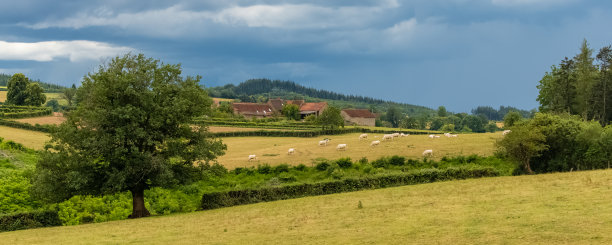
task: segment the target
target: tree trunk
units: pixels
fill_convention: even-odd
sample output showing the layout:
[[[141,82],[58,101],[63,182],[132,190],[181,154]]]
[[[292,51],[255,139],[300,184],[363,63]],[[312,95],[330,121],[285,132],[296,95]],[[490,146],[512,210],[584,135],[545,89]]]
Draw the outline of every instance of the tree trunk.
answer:
[[[534,173],[530,167],[530,163],[529,159],[527,160],[526,161],[524,167],[528,174],[534,174]]]
[[[144,189],[139,189],[137,190],[133,190],[131,191],[133,198],[133,210],[132,214],[127,217],[129,218],[138,218],[151,216],[148,210],[146,209],[144,201]]]

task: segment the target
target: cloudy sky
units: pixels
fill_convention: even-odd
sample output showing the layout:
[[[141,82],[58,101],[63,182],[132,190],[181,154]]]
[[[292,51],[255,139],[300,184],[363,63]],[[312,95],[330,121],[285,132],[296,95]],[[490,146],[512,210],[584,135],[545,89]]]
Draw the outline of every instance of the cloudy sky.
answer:
[[[63,85],[78,84],[83,76],[111,57],[129,52],[139,52],[167,63],[182,63],[185,75],[203,75],[203,85],[215,86],[231,83],[236,84],[250,78],[265,78],[295,81],[302,85],[344,93],[361,95],[433,107],[443,105],[453,112],[466,112],[479,105],[510,105],[525,109],[536,108],[537,83],[545,72],[564,57],[575,55],[582,40],[586,38],[594,50],[612,44],[612,1],[566,0],[419,0],[409,1],[381,0],[353,1],[349,0],[279,1],[258,0],[254,1],[135,1],[115,0],[93,1],[0,1],[0,73],[21,72],[32,78]]]

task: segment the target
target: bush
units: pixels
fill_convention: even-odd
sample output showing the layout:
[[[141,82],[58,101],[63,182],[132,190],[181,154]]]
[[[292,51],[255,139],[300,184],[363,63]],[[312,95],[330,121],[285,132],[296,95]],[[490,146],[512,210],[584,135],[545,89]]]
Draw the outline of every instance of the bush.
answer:
[[[298,171],[303,171],[307,170],[307,166],[303,164],[300,164],[294,167],[294,169]]]
[[[272,167],[270,165],[266,164],[262,165],[258,165],[257,170],[258,173],[263,174],[268,174],[272,173]]]
[[[348,157],[344,158],[341,158],[335,161],[335,162],[339,167],[344,168],[350,168],[352,166],[352,162],[350,158]]]
[[[404,165],[405,161],[405,157],[394,155],[388,160],[389,164],[396,166],[400,166]]]
[[[237,190],[217,192],[205,193],[202,197],[201,205],[203,210],[246,204],[279,200],[311,196],[379,188],[424,183],[447,180],[496,176],[500,174],[492,168],[451,168],[443,170],[428,169],[399,174],[339,180],[315,183],[309,183],[254,189]]]
[[[322,162],[317,163],[315,167],[318,171],[324,171],[328,169],[331,165],[326,161],[322,161]]]
[[[287,164],[282,164],[275,166],[273,169],[274,173],[279,174],[285,172],[289,172],[289,165]]]
[[[0,231],[11,231],[41,227],[57,226],[62,225],[58,215],[58,212],[53,210],[36,210],[38,211],[25,212],[0,215]]]

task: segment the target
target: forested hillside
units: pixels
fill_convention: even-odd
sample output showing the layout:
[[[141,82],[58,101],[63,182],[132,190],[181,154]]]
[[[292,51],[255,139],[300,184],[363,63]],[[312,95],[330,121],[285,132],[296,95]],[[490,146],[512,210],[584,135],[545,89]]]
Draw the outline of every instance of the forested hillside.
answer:
[[[33,82],[37,83],[43,88],[45,92],[59,92],[63,91],[66,87],[60,85],[47,83],[43,82],[39,80],[30,80]],[[12,75],[4,74],[0,73],[0,86],[7,86],[8,82],[10,79]]]
[[[290,81],[286,81],[263,79],[251,79],[237,85],[229,84],[219,87],[212,87],[208,89],[210,96],[215,97],[237,99],[243,102],[265,102],[269,98],[298,99],[303,99],[307,101],[320,101],[324,100],[334,106],[342,108],[364,108],[373,110],[375,112],[384,112],[391,107],[397,107],[403,113],[410,115],[431,114],[436,113],[432,109],[422,106],[394,102],[363,96],[349,95],[318,89],[305,87],[294,82]]]

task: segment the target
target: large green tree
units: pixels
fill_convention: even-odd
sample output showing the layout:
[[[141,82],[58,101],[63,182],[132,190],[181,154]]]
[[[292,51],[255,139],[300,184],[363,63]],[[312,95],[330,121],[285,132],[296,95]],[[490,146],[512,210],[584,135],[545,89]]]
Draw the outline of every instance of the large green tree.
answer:
[[[330,106],[325,109],[317,119],[317,121],[322,127],[324,129],[328,128],[333,129],[340,127],[344,127],[344,120],[338,108],[331,106]]]
[[[387,111],[385,116],[385,120],[391,123],[392,127],[398,127],[402,118],[401,112],[399,111],[397,107],[393,106],[391,106]]]
[[[589,120],[593,115],[595,101],[593,101],[593,89],[598,75],[596,66],[593,63],[594,59],[592,55],[593,54],[593,50],[589,48],[587,41],[584,39],[580,49],[580,53],[574,57],[575,62],[576,82],[577,93],[576,96],[576,103],[577,109],[584,120]]]
[[[24,74],[20,73],[15,73],[10,79],[7,85],[7,97],[6,104],[21,105],[39,106],[45,103],[46,99],[43,88],[37,83],[32,83]]]
[[[534,127],[533,125],[523,124],[512,128],[512,132],[504,136],[504,138],[497,142],[497,146],[508,154],[512,158],[516,160],[523,168],[527,173],[532,174],[534,173],[531,167],[530,161],[534,157],[539,156],[541,152],[547,149],[548,147],[545,143],[546,139],[538,127]]]
[[[291,120],[299,120],[300,118],[300,110],[298,106],[294,104],[285,104],[282,108],[282,110],[281,111],[284,116]]]
[[[33,192],[48,201],[59,201],[78,194],[94,195],[130,191],[133,198],[133,211],[130,217],[136,218],[150,215],[145,206],[144,190],[158,186],[164,187],[190,182],[199,176],[199,165],[206,164],[225,152],[226,147],[220,140],[212,139],[206,126],[193,119],[211,113],[211,100],[198,83],[200,78],[182,77],[180,65],[165,64],[142,55],[127,54],[116,58],[85,77],[77,93],[80,100],[76,108],[67,115],[67,121],[62,124],[51,134],[52,138],[37,165],[33,181]]]

